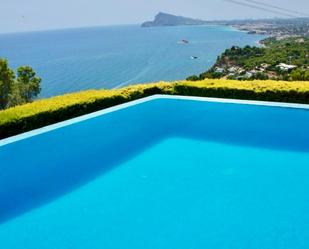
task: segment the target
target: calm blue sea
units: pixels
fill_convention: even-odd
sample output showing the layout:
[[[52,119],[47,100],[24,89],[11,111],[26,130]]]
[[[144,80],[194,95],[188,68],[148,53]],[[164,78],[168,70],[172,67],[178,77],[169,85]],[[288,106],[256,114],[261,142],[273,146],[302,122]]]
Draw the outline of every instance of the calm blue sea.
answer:
[[[232,45],[252,45],[264,37],[244,33],[226,27],[210,26],[193,26],[150,28],[145,29],[135,25],[129,26],[117,26],[73,29],[53,31],[7,34],[0,34],[0,57],[8,58],[11,66],[15,68],[22,65],[31,65],[43,79],[41,97],[49,96],[87,89],[113,88],[123,86],[128,84],[164,80],[174,80],[183,79],[191,75],[203,72],[213,64],[219,54]],[[178,42],[185,38],[190,42],[187,46]],[[198,56],[197,60],[192,60],[190,56]]]

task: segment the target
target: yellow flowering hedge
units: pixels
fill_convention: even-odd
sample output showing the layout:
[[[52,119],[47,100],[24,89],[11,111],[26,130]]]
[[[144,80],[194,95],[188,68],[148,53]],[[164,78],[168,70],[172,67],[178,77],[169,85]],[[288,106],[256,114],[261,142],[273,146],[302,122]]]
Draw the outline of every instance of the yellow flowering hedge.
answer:
[[[163,82],[140,85],[136,85],[114,90],[91,90],[68,94],[51,98],[38,100],[31,103],[7,109],[0,112],[0,138],[4,138],[37,128],[89,113],[140,98],[156,94],[163,94],[182,95],[212,97],[270,101],[298,103],[304,103],[309,104],[309,82],[263,81],[241,81],[206,79],[206,80],[190,82],[191,81]]]

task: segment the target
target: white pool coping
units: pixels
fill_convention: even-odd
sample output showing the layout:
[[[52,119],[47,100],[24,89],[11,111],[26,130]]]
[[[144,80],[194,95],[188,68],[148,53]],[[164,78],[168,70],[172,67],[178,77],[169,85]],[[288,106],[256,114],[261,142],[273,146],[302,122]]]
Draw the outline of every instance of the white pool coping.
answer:
[[[123,109],[140,104],[154,100],[161,99],[185,100],[209,102],[234,104],[251,105],[288,108],[305,109],[309,109],[309,105],[305,104],[299,104],[275,102],[259,101],[245,100],[229,99],[217,98],[199,97],[189,96],[167,95],[155,95],[147,97],[111,107],[75,118],[64,121],[27,132],[14,136],[4,139],[0,140],[0,147],[9,144],[25,139],[41,134],[45,133],[67,126],[83,121],[87,120]]]

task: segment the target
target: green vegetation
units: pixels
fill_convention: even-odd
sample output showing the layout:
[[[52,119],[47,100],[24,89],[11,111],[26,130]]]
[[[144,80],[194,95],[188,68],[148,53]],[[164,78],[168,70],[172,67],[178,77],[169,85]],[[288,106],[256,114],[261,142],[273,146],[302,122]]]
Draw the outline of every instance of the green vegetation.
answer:
[[[155,94],[163,94],[180,95],[212,97],[259,100],[270,101],[304,103],[309,104],[309,82],[262,81],[244,81],[224,80],[208,79],[203,81],[193,82],[188,81],[170,82],[172,83],[164,82],[142,85],[137,85],[115,90],[94,90],[68,94],[47,99],[34,101],[34,102],[0,111],[0,139],[61,121],[126,102]]]
[[[222,55],[218,57],[217,61],[211,69],[197,76],[190,76],[187,80],[201,80],[207,78],[220,78],[244,80],[254,80],[258,79],[263,80],[267,79],[282,80],[288,80],[309,81],[309,37],[301,37],[299,38],[289,38],[282,40],[277,40],[274,38],[268,38],[263,41],[264,47],[255,47],[247,46],[243,48],[237,47],[235,46],[225,51]]]
[[[7,60],[0,58],[0,110],[4,109],[18,105],[27,103],[32,101],[40,92],[40,84],[41,80],[36,74],[31,67],[27,66],[22,66],[17,69],[17,75],[15,75],[14,71],[9,68]]]

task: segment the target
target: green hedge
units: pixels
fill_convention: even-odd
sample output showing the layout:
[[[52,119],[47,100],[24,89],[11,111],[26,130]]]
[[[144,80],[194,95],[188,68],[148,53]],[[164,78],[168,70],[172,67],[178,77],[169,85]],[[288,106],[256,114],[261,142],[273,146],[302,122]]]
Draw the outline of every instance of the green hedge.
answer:
[[[208,80],[193,82],[163,82],[141,85],[137,85],[115,90],[93,90],[59,96],[47,99],[38,100],[32,103],[8,109],[0,112],[0,138],[4,138],[34,129],[62,121],[133,100],[156,94],[166,94],[196,96],[226,98],[256,100],[298,103],[304,103],[309,104],[309,82],[290,82],[268,81],[239,81],[206,79]]]

